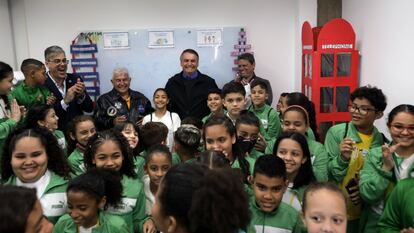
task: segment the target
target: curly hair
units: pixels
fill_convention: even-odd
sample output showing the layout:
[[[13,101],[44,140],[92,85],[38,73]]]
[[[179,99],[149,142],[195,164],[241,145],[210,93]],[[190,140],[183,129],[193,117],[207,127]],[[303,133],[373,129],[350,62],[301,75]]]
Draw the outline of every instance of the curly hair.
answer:
[[[209,170],[207,167],[194,164],[180,164],[170,169],[165,176],[160,187],[159,194],[161,213],[165,216],[172,216],[177,220],[177,224],[181,226],[191,233],[223,233],[236,232],[240,229],[246,229],[250,221],[250,213],[248,203],[248,198],[243,185],[235,171],[231,169],[219,169]]]
[[[136,178],[137,175],[135,171],[134,172],[135,166],[133,160],[132,152],[130,149],[127,139],[119,132],[115,130],[111,129],[100,132],[96,133],[92,138],[90,138],[86,147],[86,151],[84,153],[84,158],[85,166],[88,170],[91,168],[96,167],[96,164],[93,163],[93,159],[96,154],[97,149],[103,144],[107,141],[111,141],[118,145],[123,157],[122,165],[120,171],[119,171],[121,175],[125,175],[129,177]]]
[[[367,86],[359,87],[352,92],[350,97],[351,101],[353,101],[357,98],[364,98],[366,99],[375,107],[376,111],[380,111],[380,112],[384,111],[387,105],[386,97],[382,91],[383,90],[376,88],[378,87],[372,87],[369,85]]]
[[[71,170],[70,166],[64,152],[59,145],[57,140],[55,136],[46,128],[42,127],[37,127],[35,128],[21,128],[17,129],[10,134],[7,138],[4,145],[2,158],[1,163],[1,173],[2,179],[6,180],[14,174],[11,165],[11,161],[13,152],[18,141],[23,138],[28,137],[38,138],[45,149],[48,160],[47,168],[52,171],[58,175],[67,179],[70,178],[69,174]]]

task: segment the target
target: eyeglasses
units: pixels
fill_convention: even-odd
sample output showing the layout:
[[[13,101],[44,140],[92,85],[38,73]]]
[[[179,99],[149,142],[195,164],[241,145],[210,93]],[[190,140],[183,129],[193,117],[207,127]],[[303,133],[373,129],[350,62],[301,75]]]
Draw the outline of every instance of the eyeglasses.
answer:
[[[56,65],[64,64],[68,64],[69,62],[69,60],[68,60],[65,58],[61,60],[59,59],[49,60],[49,62],[51,62],[55,64]]]
[[[368,107],[369,106],[358,106],[355,104],[351,104],[353,105],[348,106],[348,108],[350,112],[354,112],[358,111],[361,115],[366,115],[371,111],[375,112],[376,110],[376,109]]]
[[[414,125],[406,126],[405,126],[401,124],[391,124],[391,129],[396,132],[399,133],[404,132],[402,131],[407,130],[410,134],[414,134]]]

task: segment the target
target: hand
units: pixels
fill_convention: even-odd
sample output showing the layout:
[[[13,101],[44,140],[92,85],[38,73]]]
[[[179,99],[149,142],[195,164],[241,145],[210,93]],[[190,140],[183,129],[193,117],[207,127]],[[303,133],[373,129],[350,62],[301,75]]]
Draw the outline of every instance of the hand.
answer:
[[[150,218],[144,222],[143,227],[143,233],[156,233],[157,229],[155,225],[153,220]]]
[[[387,145],[389,144],[384,144],[382,147],[382,160],[383,164],[382,169],[386,171],[391,171],[394,167],[394,161],[392,157],[392,153],[394,153],[400,145],[400,143],[398,143],[391,146]]]
[[[266,148],[267,144],[263,136],[259,133],[258,138],[255,145],[254,146],[254,147],[256,150],[264,153]]]
[[[350,193],[349,196],[351,200],[354,205],[358,205],[360,203],[361,197],[360,199],[359,185],[357,185],[355,186],[349,188]]]
[[[123,116],[118,116],[114,118],[113,123],[115,125],[125,122],[127,119],[125,115],[121,115]]]
[[[77,86],[76,90],[76,94],[79,96],[83,96],[85,91],[85,86],[84,81],[83,83],[80,78],[77,79],[77,83],[74,85]]]
[[[75,85],[74,85],[67,90],[64,100],[65,104],[68,104],[73,101],[76,96],[77,89],[78,87],[76,83]]]
[[[138,117],[138,119],[136,123],[136,126],[139,126],[137,127],[142,126],[143,121],[143,117]]]
[[[53,94],[52,92],[51,95],[47,97],[46,102],[47,105],[54,105],[56,101],[56,98]]]
[[[410,227],[409,228],[405,228],[400,231],[400,233],[414,233],[414,228]]]
[[[343,139],[339,146],[341,155],[341,158],[346,161],[349,161],[351,157],[353,150],[353,144],[355,144],[355,142],[350,138],[346,138],[344,139]]]
[[[17,102],[16,99],[13,99],[11,103],[11,113],[10,118],[16,121],[17,122],[19,122],[21,119],[22,115],[20,107]]]

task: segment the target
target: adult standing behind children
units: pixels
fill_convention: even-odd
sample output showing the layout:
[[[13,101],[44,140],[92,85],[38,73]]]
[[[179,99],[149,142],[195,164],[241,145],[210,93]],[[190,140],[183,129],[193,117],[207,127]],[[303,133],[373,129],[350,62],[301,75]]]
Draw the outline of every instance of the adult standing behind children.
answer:
[[[214,79],[198,71],[199,55],[194,49],[185,49],[180,56],[180,63],[182,68],[181,72],[176,74],[168,80],[165,88],[170,99],[168,111],[175,112],[179,115],[181,119],[191,116],[201,119],[210,112],[207,106],[207,96],[210,91],[218,88]]]
[[[131,78],[127,69],[122,67],[114,69],[111,81],[113,88],[111,91],[102,95],[98,98],[96,110],[94,115],[96,119],[98,128],[102,130],[111,128],[117,124],[126,122],[127,120],[132,122],[137,125],[140,125],[144,116],[152,112],[151,102],[140,92],[130,89]]]
[[[74,74],[66,73],[69,61],[66,57],[63,49],[58,46],[49,46],[44,53],[46,62],[45,63],[49,70],[47,73],[48,77],[44,85],[56,98],[54,106],[55,112],[59,119],[58,124],[58,129],[65,132],[67,123],[77,115],[83,115],[83,112],[93,112],[93,103],[85,89],[85,85],[81,77]]]

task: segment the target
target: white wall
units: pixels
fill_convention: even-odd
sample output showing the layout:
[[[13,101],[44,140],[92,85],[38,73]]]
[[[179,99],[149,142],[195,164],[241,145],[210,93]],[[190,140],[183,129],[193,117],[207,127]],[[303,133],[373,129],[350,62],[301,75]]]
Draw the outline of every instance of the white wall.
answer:
[[[1,32],[0,41],[0,61],[2,61],[6,63],[15,68],[15,59],[16,61],[15,53],[13,49],[14,47],[13,40],[13,36],[10,18],[9,8],[8,1],[6,0],[0,0],[0,28]]]
[[[62,46],[68,53],[70,41],[82,30],[101,30],[182,27],[240,26],[246,26],[248,42],[252,44],[256,59],[256,74],[271,81],[274,94],[274,104],[277,100],[280,92],[298,90],[300,86],[295,79],[300,78],[300,65],[297,69],[297,48],[300,44],[300,28],[303,20],[310,20],[316,22],[316,0],[259,0],[255,1],[245,0],[212,0],[208,1],[194,0],[176,0],[172,1],[158,0],[87,0],[73,0],[69,1],[59,0],[14,0],[12,4],[13,27],[17,30],[16,35],[19,35],[16,47],[18,47],[16,54],[18,63],[28,56],[43,60],[43,51],[48,46],[56,44]]]
[[[343,18],[349,21],[353,26],[356,33],[357,43],[357,47],[360,51],[361,57],[360,85],[365,85],[369,84],[374,85],[382,89],[388,98],[388,106],[385,112],[387,115],[392,108],[400,104],[414,104],[414,76],[413,72],[414,42],[414,15],[412,12],[414,8],[414,1],[410,0],[400,0],[396,1],[382,0],[347,0],[342,2],[343,6]],[[385,122],[386,116],[376,123],[382,130],[386,131]]]

